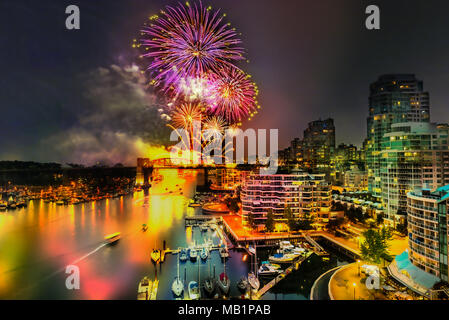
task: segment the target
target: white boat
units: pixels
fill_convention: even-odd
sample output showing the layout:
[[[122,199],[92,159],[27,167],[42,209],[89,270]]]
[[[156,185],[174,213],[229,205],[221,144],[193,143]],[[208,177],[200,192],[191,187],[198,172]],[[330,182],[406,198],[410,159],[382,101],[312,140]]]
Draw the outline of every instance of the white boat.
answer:
[[[203,247],[200,253],[200,256],[202,260],[207,260],[207,259],[209,255],[209,250],[205,247]]]
[[[224,272],[220,274],[218,281],[218,285],[224,295],[225,295],[229,294],[230,288],[230,280],[226,273]]]
[[[179,275],[179,262],[180,258],[178,255],[177,268],[177,276],[174,281],[172,285],[172,290],[176,297],[177,295],[177,297],[181,296],[181,295],[184,290],[184,284]]]
[[[150,297],[152,289],[152,282],[148,277],[144,277],[140,282],[138,288],[137,300],[150,300]]]
[[[219,253],[222,258],[226,258],[229,257],[229,253],[226,247],[222,247],[219,249]]]
[[[279,247],[280,245],[280,250],[292,250],[296,247],[294,246],[288,241],[280,241]]]
[[[192,261],[195,261],[197,258],[198,254],[196,249],[192,247],[193,248],[190,248],[189,252],[189,256]]]
[[[280,263],[288,263],[293,262],[294,259],[298,257],[298,255],[293,254],[289,254],[277,253],[272,256],[269,257],[269,261],[271,262]]]
[[[256,275],[252,272],[248,274],[248,282],[250,285],[254,290],[258,290],[260,286],[260,282]]]
[[[258,271],[258,275],[261,276],[274,276],[280,273],[280,270],[277,269],[272,266],[268,263],[263,263],[260,267]]]
[[[200,230],[203,232],[207,232],[209,228],[207,224],[203,224],[200,226]]]
[[[192,300],[198,300],[200,297],[200,293],[198,283],[195,281],[190,281],[188,287],[189,298]]]
[[[251,246],[249,246],[248,249],[249,252],[254,255],[256,254],[256,250],[255,247]]]
[[[186,249],[181,249],[179,253],[180,258],[179,256],[180,261],[184,261],[183,262],[187,261],[188,257],[188,253]]]

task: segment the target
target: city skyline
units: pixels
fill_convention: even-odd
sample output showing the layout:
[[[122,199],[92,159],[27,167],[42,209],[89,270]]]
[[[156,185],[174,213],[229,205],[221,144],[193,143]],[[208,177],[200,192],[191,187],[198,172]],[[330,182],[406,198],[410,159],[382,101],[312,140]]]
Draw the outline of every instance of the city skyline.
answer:
[[[242,32],[242,37],[250,63],[245,66],[259,86],[261,111],[243,127],[280,128],[279,148],[286,147],[293,138],[299,137],[310,121],[332,117],[335,121],[337,144],[344,142],[360,146],[366,135],[366,126],[369,86],[380,74],[397,73],[412,73],[424,81],[425,89],[430,93],[431,121],[449,119],[445,86],[449,81],[445,72],[449,67],[444,57],[449,53],[449,45],[443,41],[448,31],[443,27],[446,3],[435,1],[433,6],[405,5],[403,1],[380,1],[381,15],[381,30],[369,31],[364,28],[364,5],[354,1],[343,7],[326,0],[315,4],[303,2],[286,2],[280,5],[269,2],[264,6],[256,6],[250,0],[235,7],[226,1],[210,1],[211,5],[229,13],[231,23]],[[13,33],[5,37],[7,50],[3,53],[9,80],[3,79],[4,94],[3,103],[8,106],[1,120],[2,136],[13,135],[15,139],[2,139],[0,158],[6,160],[25,160],[73,162],[78,158],[85,162],[101,161],[109,155],[107,148],[115,144],[119,146],[117,154],[136,153],[137,137],[141,137],[143,142],[158,143],[166,137],[151,133],[162,124],[154,122],[142,124],[137,116],[130,117],[128,122],[136,125],[126,127],[117,119],[125,108],[126,100],[115,105],[122,110],[106,119],[97,116],[106,111],[107,99],[93,100],[85,88],[99,83],[84,83],[85,76],[116,64],[121,68],[136,62],[135,55],[130,45],[146,16],[159,11],[160,3],[135,0],[128,5],[97,2],[93,4],[81,1],[80,6],[85,7],[81,30],[70,32],[64,29],[64,1],[57,4],[45,0],[26,7],[17,2],[10,4],[8,16],[2,18],[10,24]],[[29,23],[18,27],[16,16],[25,14]],[[130,88],[125,86],[125,98],[134,99]],[[98,155],[85,156],[95,148],[99,149]],[[411,36],[419,40],[419,47],[412,45]],[[271,26],[261,23],[270,19],[277,22]],[[151,110],[146,110],[144,115],[155,118]],[[95,130],[93,124],[104,126],[104,130]],[[140,107],[141,101],[136,101],[131,109]],[[118,157],[117,163],[130,160]],[[17,94],[23,90],[28,93],[24,96]],[[440,30],[437,38],[432,30]],[[404,19],[396,19],[400,12]],[[125,133],[122,141],[118,133]],[[167,0],[164,4],[177,3]],[[51,150],[42,154],[41,149]],[[421,23],[412,23],[417,18]],[[124,81],[119,72],[119,80]]]

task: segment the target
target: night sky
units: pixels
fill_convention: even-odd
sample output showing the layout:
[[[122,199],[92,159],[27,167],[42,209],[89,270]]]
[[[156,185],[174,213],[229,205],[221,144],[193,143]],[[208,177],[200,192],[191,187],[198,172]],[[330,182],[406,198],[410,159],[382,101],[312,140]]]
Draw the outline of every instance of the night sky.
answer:
[[[106,159],[113,161],[132,162],[142,144],[157,144],[165,138],[153,108],[148,108],[136,83],[142,80],[132,77],[126,67],[138,60],[130,45],[149,15],[155,14],[166,4],[176,4],[178,1],[130,0],[52,0],[1,0],[0,5],[0,89],[0,160],[26,160],[86,163]],[[213,0],[203,2],[227,13],[227,20],[240,32],[250,63],[244,66],[259,86],[261,111],[246,127],[280,129],[280,147],[286,147],[294,137],[300,137],[308,122],[321,118],[334,117],[336,126],[337,142],[360,144],[365,137],[369,86],[382,73],[415,73],[431,96],[431,120],[437,122],[449,122],[449,19],[449,1],[399,1],[326,0],[307,1],[297,0]],[[365,30],[365,7],[376,3],[381,9],[381,31]],[[81,30],[65,30],[65,7],[71,4],[79,5],[81,12]]]

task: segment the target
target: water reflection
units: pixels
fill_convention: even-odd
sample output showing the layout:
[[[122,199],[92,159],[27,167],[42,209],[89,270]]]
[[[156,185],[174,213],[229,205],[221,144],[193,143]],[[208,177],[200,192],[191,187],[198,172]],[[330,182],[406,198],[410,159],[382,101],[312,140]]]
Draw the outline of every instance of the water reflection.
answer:
[[[217,236],[210,231],[203,233],[197,228],[185,228],[184,217],[195,215],[197,209],[188,207],[188,203],[195,191],[197,183],[197,172],[193,170],[161,170],[155,173],[157,180],[149,190],[138,192],[124,197],[77,205],[60,206],[42,201],[31,201],[28,207],[0,214],[0,299],[129,299],[136,300],[138,282],[147,275],[153,278],[157,275],[159,280],[158,299],[173,299],[171,284],[176,275],[177,256],[167,255],[165,262],[156,269],[150,260],[151,250],[155,247],[162,248],[164,241],[169,248],[186,247],[194,242],[201,243],[209,237],[216,243],[220,242]],[[198,264],[201,279],[214,272],[217,277],[223,270],[223,265],[217,251],[210,254],[210,264],[199,260],[196,264],[188,261],[180,265],[180,275],[187,282],[198,279]],[[235,296],[239,295],[236,284],[242,275],[247,274],[249,261],[244,262],[242,253],[233,252],[225,267],[231,282],[231,295]],[[75,264],[80,268],[81,290],[67,290],[65,286],[66,275],[65,269],[68,264]],[[121,231],[122,237],[116,246],[103,245],[104,235]],[[149,228],[147,232],[142,232],[142,224],[147,224]],[[296,298],[302,297],[302,292],[298,292]]]

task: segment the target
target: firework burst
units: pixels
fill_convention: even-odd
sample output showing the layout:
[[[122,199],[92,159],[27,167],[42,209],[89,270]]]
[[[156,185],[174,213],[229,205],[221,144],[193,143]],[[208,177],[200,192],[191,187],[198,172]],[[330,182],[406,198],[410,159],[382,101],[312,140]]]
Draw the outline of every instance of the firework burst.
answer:
[[[243,49],[239,47],[241,40],[237,38],[236,30],[223,22],[224,15],[219,15],[219,11],[211,12],[211,7],[204,8],[201,2],[192,6],[187,1],[186,6],[180,4],[175,7],[167,6],[165,11],[161,11],[161,16],[151,17],[152,23],[142,31],[144,38],[141,42],[142,46],[148,49],[142,56],[152,60],[148,68],[152,73],[154,77],[152,81],[153,85],[160,86],[165,90],[173,89],[181,79],[202,77],[210,71],[217,71],[226,66],[230,66],[234,62],[244,59],[243,54]]]
[[[233,68],[226,68],[217,73],[211,74],[210,78],[212,95],[211,95],[209,112],[214,115],[218,115],[225,119],[228,123],[233,124],[238,123],[248,116],[253,116],[257,111],[258,106],[257,101],[258,90],[256,84],[251,81],[249,76],[239,69]]]
[[[213,116],[208,118],[204,121],[204,123],[203,128],[206,130],[210,130],[213,136],[218,136],[222,135],[227,128],[227,124],[225,120],[224,119],[220,117]]]
[[[173,110],[171,116],[170,116],[173,127],[179,129],[179,128],[186,129],[190,130],[192,128],[194,121],[202,122],[204,119],[204,109],[201,104],[195,103],[184,103]]]

